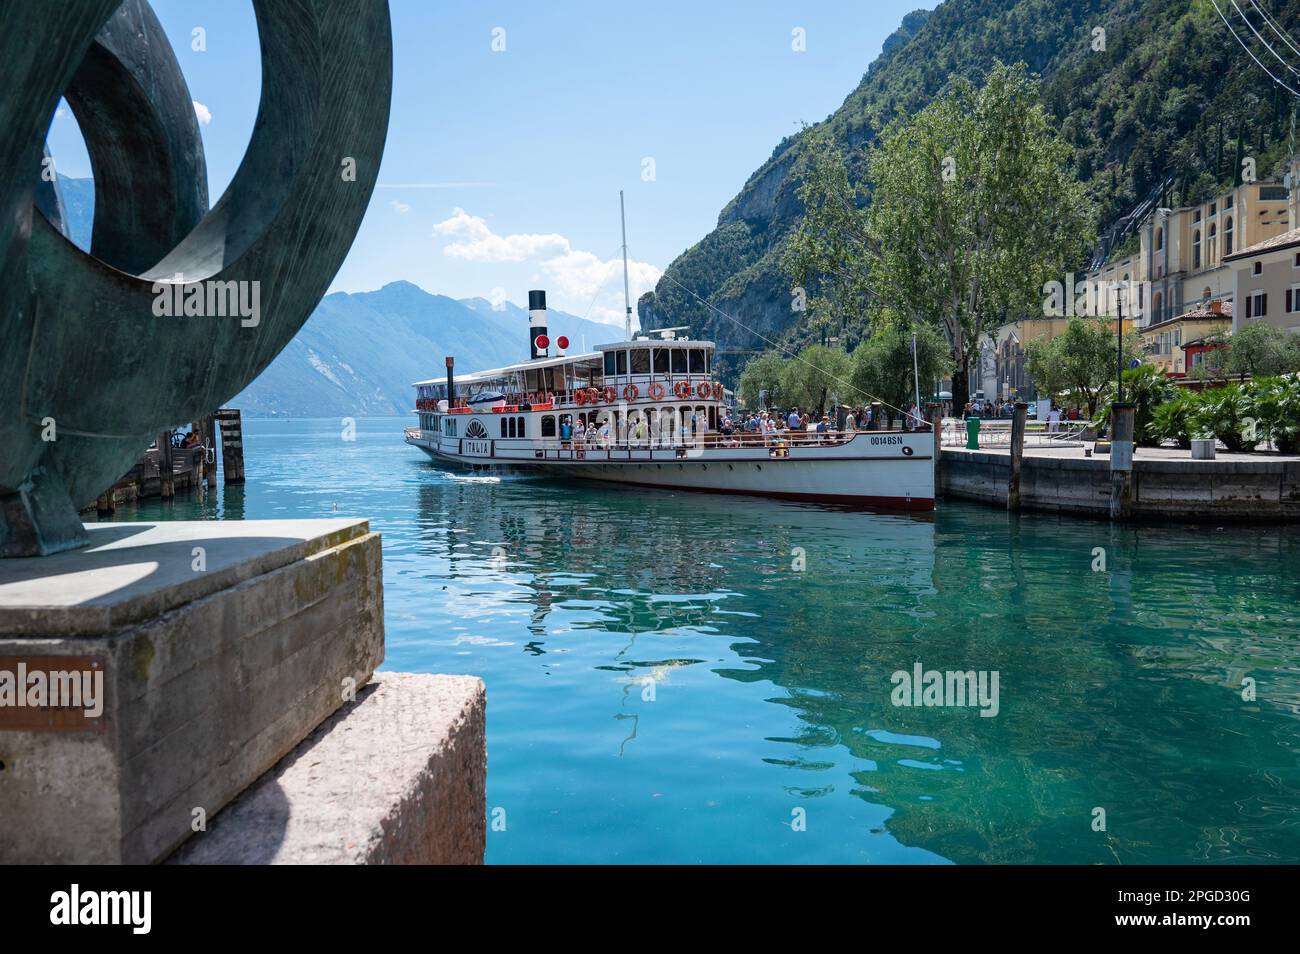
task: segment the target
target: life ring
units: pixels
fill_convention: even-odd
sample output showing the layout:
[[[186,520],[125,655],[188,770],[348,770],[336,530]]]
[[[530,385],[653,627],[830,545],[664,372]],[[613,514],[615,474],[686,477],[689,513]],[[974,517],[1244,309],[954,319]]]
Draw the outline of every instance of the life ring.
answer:
[[[613,403],[617,397],[617,390],[612,386],[606,386],[604,389],[604,398],[606,403]]]
[[[575,392],[575,399],[577,404],[581,406],[587,404],[587,396],[585,390],[580,389]]]
[[[664,399],[665,389],[661,383],[656,382],[651,384],[648,390],[648,394],[651,399],[656,401]]]
[[[686,399],[690,397],[691,393],[691,387],[688,381],[678,381],[674,387],[674,394],[680,399]]]
[[[625,401],[635,401],[639,395],[639,390],[636,384],[627,384],[623,390],[623,397]]]
[[[594,404],[599,400],[600,394],[598,389],[594,387],[590,387],[586,390],[587,400],[588,403]]]
[[[712,389],[709,382],[702,382],[698,385],[697,390],[698,396],[702,399],[709,399],[712,394]]]

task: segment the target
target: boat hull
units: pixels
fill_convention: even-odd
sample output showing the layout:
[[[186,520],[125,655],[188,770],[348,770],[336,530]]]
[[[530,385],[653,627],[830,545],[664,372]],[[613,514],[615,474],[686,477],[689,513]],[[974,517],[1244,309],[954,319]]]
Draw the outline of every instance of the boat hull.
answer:
[[[538,450],[507,447],[478,454],[458,453],[464,443],[406,438],[438,462],[469,467],[499,467],[567,479],[590,480],[629,486],[721,494],[736,494],[881,509],[924,511],[934,510],[933,436],[929,433],[860,434],[850,441],[829,445],[794,446],[786,456],[775,457],[762,444],[736,448],[716,447],[685,452],[680,448],[553,449],[538,457]]]

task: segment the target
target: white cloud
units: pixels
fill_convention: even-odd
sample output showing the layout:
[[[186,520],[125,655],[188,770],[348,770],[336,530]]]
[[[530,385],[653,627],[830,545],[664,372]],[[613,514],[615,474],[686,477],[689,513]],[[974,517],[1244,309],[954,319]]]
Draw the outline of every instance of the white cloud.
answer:
[[[209,125],[212,120],[212,115],[208,107],[196,100],[192,101],[198,121],[201,125]]]
[[[396,212],[403,215],[410,211],[410,205],[396,200],[392,200],[391,205]]]
[[[621,324],[624,316],[621,285],[622,258],[603,259],[591,252],[573,248],[568,238],[556,233],[520,233],[501,235],[494,232],[483,218],[456,207],[451,217],[433,226],[434,236],[448,240],[442,251],[445,256],[477,263],[534,263],[560,296],[568,300],[573,308],[583,308],[594,299],[588,318],[608,323]],[[654,287],[663,272],[651,263],[629,260],[628,271],[633,300]]]

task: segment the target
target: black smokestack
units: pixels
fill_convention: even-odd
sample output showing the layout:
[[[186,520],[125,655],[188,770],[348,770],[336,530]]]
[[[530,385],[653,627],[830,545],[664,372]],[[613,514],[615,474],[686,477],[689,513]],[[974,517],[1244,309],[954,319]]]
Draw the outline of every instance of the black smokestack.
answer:
[[[534,359],[546,356],[548,343],[539,348],[538,338],[548,336],[547,323],[547,317],[546,294],[544,290],[529,290],[530,356]]]
[[[445,357],[446,369],[447,393],[448,409],[454,406],[455,399],[454,366],[454,358],[450,356]]]

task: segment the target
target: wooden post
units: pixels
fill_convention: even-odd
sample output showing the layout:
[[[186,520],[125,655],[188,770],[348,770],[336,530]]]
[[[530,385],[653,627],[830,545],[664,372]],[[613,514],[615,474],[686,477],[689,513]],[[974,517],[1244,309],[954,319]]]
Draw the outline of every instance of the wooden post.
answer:
[[[1110,516],[1112,520],[1126,520],[1131,516],[1132,502],[1132,468],[1135,404],[1114,402],[1112,406],[1112,424],[1110,461],[1112,490],[1110,504]]]
[[[162,499],[169,499],[175,496],[172,445],[171,441],[172,433],[169,429],[159,433],[157,440],[159,455],[159,494]]]
[[[192,422],[192,428],[198,434],[200,443],[204,448],[215,447],[213,418],[209,416]],[[210,464],[207,459],[206,450],[200,461],[198,471],[198,481],[201,486],[205,481],[208,488],[215,489],[216,483],[215,460]]]
[[[220,429],[221,452],[224,484],[243,483],[245,479],[241,415],[239,409],[231,408],[222,408],[215,413]]]
[[[1010,444],[1010,473],[1008,486],[1007,505],[1009,511],[1020,511],[1020,491],[1024,441],[1026,428],[1027,406],[1025,402],[1017,401],[1014,407]]]

